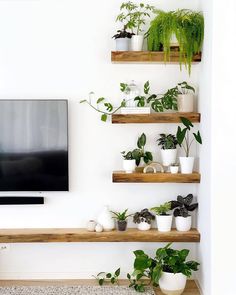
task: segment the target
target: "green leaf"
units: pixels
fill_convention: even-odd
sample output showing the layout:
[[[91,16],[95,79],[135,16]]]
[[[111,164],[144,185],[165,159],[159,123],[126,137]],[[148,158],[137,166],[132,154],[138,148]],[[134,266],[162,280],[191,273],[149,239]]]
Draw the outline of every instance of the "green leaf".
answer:
[[[111,273],[107,273],[106,275],[106,279],[107,277],[108,279],[112,277]]]
[[[138,138],[137,145],[141,150],[145,145],[146,143],[146,136],[143,132],[142,135]]]
[[[116,280],[115,279],[113,276],[111,279],[111,283],[114,284]]]
[[[124,99],[121,103],[121,107],[126,107],[126,101]]]
[[[103,279],[99,279],[99,281],[98,281],[100,286],[102,286],[104,283],[104,279],[102,278]]]
[[[142,255],[144,255],[145,254],[143,250],[137,250],[133,252],[136,257]]]
[[[108,121],[107,120],[107,114],[102,114],[101,116],[101,120],[104,122]]]
[[[189,131],[191,126],[192,128],[193,126],[193,125],[191,121],[184,117],[180,117],[182,123],[186,126]]]
[[[119,268],[115,271],[115,275],[118,277],[120,274],[120,268]]]
[[[111,103],[104,103],[104,107],[105,106],[107,111],[110,112],[113,110],[113,107]]]
[[[81,100],[80,103],[88,102],[87,101],[87,100]]]
[[[150,88],[149,81],[146,81],[144,85],[144,93],[147,95],[149,92]]]
[[[127,274],[127,277],[130,281],[131,277],[131,276],[128,272]]]
[[[179,251],[179,256],[181,260],[181,261],[185,261],[187,257],[188,256],[190,251],[188,249],[184,249]]]
[[[142,256],[138,256],[135,260],[134,264],[134,268],[138,270],[144,270],[150,266],[151,264],[151,259],[146,255],[140,255]]]
[[[120,83],[120,88],[121,92],[124,92],[127,87],[127,84],[125,83]]]
[[[103,100],[104,102],[104,99],[106,98],[102,97],[97,100],[97,104],[101,103]]]
[[[199,130],[196,135],[194,132],[193,134],[196,140],[199,144],[202,144],[202,140]]]
[[[183,131],[179,125],[178,127],[176,136],[177,138],[178,144],[181,145],[185,137],[187,130],[187,128],[184,128]]]

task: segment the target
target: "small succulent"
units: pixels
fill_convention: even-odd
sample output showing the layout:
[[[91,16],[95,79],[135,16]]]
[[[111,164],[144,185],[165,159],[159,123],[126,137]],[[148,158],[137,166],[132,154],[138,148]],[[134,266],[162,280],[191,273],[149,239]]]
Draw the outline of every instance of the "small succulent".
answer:
[[[124,210],[126,211],[121,212],[117,212],[111,211],[112,214],[114,214],[114,217],[112,217],[120,221],[125,221],[128,217],[132,215],[133,214],[127,214],[128,209]]]
[[[153,211],[158,215],[168,215],[168,213],[167,212],[171,210],[171,202],[167,202],[157,207],[155,207],[151,208],[151,211]]]
[[[147,222],[145,223],[151,224],[151,221],[155,219],[155,216],[150,212],[149,211],[149,210],[145,208],[146,209],[141,210],[140,212],[136,212],[133,217],[133,222],[136,223]]]
[[[193,195],[192,194],[188,194],[186,197],[178,196],[177,197],[177,201],[174,201],[176,200],[169,202],[171,203],[171,207],[172,211],[174,208],[174,213],[173,213],[175,217],[179,216],[184,217],[188,217],[189,215],[189,211],[193,211],[198,207],[198,203],[196,203],[192,204],[193,199]]]
[[[178,142],[176,136],[171,134],[166,134],[162,133],[161,135],[160,133],[160,138],[157,139],[158,145],[162,147],[160,148],[164,150],[169,149],[176,149],[176,147],[178,144]]]

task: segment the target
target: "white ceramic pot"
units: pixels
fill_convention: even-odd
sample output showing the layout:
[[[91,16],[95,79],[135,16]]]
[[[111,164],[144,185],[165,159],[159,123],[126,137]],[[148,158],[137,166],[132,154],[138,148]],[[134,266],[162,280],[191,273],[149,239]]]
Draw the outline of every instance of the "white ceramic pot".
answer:
[[[172,34],[171,36],[170,43],[170,47],[175,47],[179,46],[179,43],[177,39],[175,34]]]
[[[173,174],[177,174],[179,169],[179,166],[170,166],[170,172]]]
[[[101,224],[97,224],[95,228],[95,231],[98,232],[98,233],[103,231],[103,226]]]
[[[177,101],[178,111],[181,112],[193,112],[194,110],[194,95],[191,93],[187,93],[189,94],[179,94],[177,97]]]
[[[131,39],[131,44],[130,49],[131,47],[131,51],[142,51],[143,45],[144,36],[142,35],[133,35]]]
[[[194,158],[195,157],[179,157],[181,169],[181,173],[186,174],[191,174],[193,172]]]
[[[89,220],[87,224],[87,230],[91,232],[94,232],[95,230],[95,228],[97,223],[93,220]]]
[[[158,231],[163,232],[167,232],[171,231],[172,222],[173,216],[171,215],[157,215],[156,218],[157,223],[157,227]]]
[[[146,222],[140,222],[138,225],[138,229],[142,231],[150,230],[151,226],[152,225]]]
[[[165,166],[167,166],[171,165],[171,164],[176,162],[177,150],[178,149],[161,149],[162,164]]]
[[[176,274],[164,272],[163,271],[159,281],[159,285],[162,292],[163,293],[167,295],[178,295],[182,294],[185,288],[186,284],[187,277],[181,273],[176,273]]]
[[[116,40],[115,38],[116,44],[116,51],[129,51],[130,43],[130,38],[117,38]]]
[[[136,165],[135,160],[123,160],[123,168],[126,173],[131,173],[135,171]]]
[[[192,221],[192,217],[190,216],[186,217],[178,216],[175,218],[176,224],[176,229],[179,231],[185,232],[190,230],[191,229]]]
[[[103,227],[104,231],[112,231],[115,227],[115,223],[111,213],[108,206],[105,206],[103,210],[100,214],[97,219],[99,224]]]

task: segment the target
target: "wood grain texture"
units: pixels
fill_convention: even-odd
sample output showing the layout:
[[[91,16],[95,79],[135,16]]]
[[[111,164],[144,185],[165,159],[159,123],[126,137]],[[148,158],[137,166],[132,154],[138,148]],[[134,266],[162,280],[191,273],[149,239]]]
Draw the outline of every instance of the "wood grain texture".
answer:
[[[139,63],[137,62],[146,63],[165,63],[164,61],[164,52],[148,51],[112,51],[111,54],[111,61],[117,63]],[[170,55],[170,59],[166,63],[179,63],[179,52],[177,51],[171,51]],[[196,54],[193,59],[193,62],[200,62],[201,60],[201,54]]]
[[[81,286],[88,285],[93,286],[97,286],[97,282],[96,280],[84,279],[68,279],[66,280],[0,280],[0,285],[1,287],[8,286],[61,286],[65,285],[72,286],[77,286],[75,285]],[[183,295],[200,295],[196,282],[193,280],[188,280]],[[129,285],[129,281],[127,280],[121,280],[123,279],[119,280],[119,285]],[[158,287],[155,290],[157,295],[158,294],[162,294]]]
[[[103,232],[99,233],[93,232],[89,232],[85,229],[65,229],[60,228],[56,229],[0,229],[0,243],[29,243],[72,242],[200,242],[200,234],[196,229],[192,229],[188,232],[178,232],[175,228],[170,232],[159,232],[155,229],[151,229],[150,231],[140,231],[134,228],[131,228],[124,232],[121,232],[116,230],[108,232]]]
[[[112,178],[113,182],[118,183],[200,183],[200,175],[198,172],[194,172],[191,174],[183,174],[179,173],[175,174],[167,173],[146,173],[138,172],[130,173],[126,173],[123,171],[114,171],[112,175]]]
[[[200,113],[184,113],[179,112],[175,113],[162,113],[142,114],[116,114],[112,115],[112,123],[115,124],[119,124],[140,123],[179,123],[180,121],[180,117],[184,117],[188,119],[192,122],[195,123],[199,123],[200,121]]]

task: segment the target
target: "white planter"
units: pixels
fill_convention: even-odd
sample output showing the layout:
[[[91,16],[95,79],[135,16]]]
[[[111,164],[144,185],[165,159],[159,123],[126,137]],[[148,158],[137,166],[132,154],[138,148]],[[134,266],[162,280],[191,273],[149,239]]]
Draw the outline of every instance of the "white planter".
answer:
[[[187,93],[189,94],[180,94],[177,96],[177,100],[178,110],[180,112],[193,112],[194,110],[194,95],[191,93]]]
[[[97,219],[99,224],[103,227],[104,231],[112,231],[115,227],[115,223],[111,213],[108,206],[105,206],[103,210],[100,214]]]
[[[143,45],[144,36],[142,35],[133,35],[131,39],[131,51],[142,51]]]
[[[116,44],[116,51],[129,51],[130,43],[130,38],[117,38],[116,40],[115,38]]]
[[[95,230],[96,225],[97,223],[93,220],[89,220],[87,224],[87,231],[94,232]]]
[[[158,231],[163,232],[167,232],[171,231],[172,222],[173,216],[171,215],[157,215],[156,218],[157,223],[157,227]]]
[[[178,216],[175,218],[176,224],[176,229],[179,231],[185,232],[190,230],[191,229],[192,221],[192,217],[190,216],[186,217]]]
[[[142,231],[150,230],[151,226],[152,225],[146,222],[140,222],[138,225],[138,229]]]
[[[176,274],[164,272],[162,272],[161,279],[160,277],[159,284],[160,288],[162,292],[163,293],[167,295],[178,295],[182,294],[185,288],[186,284],[187,277],[181,273],[176,273]]]
[[[123,168],[126,173],[131,173],[135,171],[136,165],[135,160],[123,160]]]
[[[179,46],[179,43],[177,39],[175,34],[172,34],[171,37],[170,42],[170,46],[173,47]]]
[[[170,166],[170,172],[173,174],[177,174],[179,169],[179,166]]]
[[[195,157],[179,157],[181,169],[181,173],[186,174],[191,174],[193,172],[194,158]]]
[[[162,164],[165,166],[167,166],[171,165],[171,164],[176,162],[177,150],[178,149],[161,149]]]

